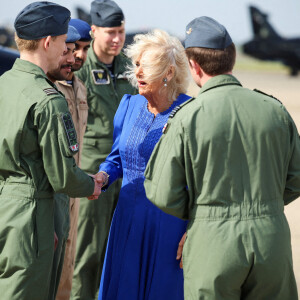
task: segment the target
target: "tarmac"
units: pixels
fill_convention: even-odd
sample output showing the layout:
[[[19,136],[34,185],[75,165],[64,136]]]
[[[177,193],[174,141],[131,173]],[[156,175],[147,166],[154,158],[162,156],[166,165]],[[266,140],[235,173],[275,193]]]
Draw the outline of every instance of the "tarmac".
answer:
[[[280,71],[276,72],[252,71],[240,71],[234,71],[233,74],[241,83],[244,87],[252,89],[256,88],[279,99],[285,106],[294,120],[299,132],[300,128],[300,75],[297,77],[290,77],[287,70],[286,72]],[[284,208],[290,226],[291,234],[291,240],[293,255],[293,261],[299,296],[300,296],[300,198],[299,198]],[[192,82],[188,90],[188,95],[195,96],[198,94],[199,88]]]

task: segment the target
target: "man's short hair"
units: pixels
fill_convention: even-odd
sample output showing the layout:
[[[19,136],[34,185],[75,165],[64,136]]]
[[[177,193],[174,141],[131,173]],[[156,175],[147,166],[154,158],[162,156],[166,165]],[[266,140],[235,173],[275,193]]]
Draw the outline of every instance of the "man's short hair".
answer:
[[[19,51],[33,51],[37,50],[39,43],[41,39],[33,40],[27,40],[19,38],[17,34],[15,32],[15,40],[17,47]],[[54,40],[58,37],[55,36],[51,36],[52,40]]]
[[[188,58],[193,60],[198,63],[205,73],[211,76],[221,75],[226,73],[231,72],[234,66],[236,58],[236,49],[234,43],[233,43],[223,50],[221,49],[213,49],[207,48],[193,47],[185,49],[186,54]]]

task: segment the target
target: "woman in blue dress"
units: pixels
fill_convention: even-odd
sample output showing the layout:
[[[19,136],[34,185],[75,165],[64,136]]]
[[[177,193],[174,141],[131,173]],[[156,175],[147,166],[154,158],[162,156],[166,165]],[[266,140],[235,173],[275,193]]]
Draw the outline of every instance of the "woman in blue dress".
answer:
[[[176,258],[178,245],[185,232],[187,223],[172,216],[166,214],[153,205],[146,197],[144,187],[144,171],[151,154],[162,133],[163,129],[172,110],[190,98],[185,94],[189,80],[188,62],[181,44],[177,38],[169,36],[165,31],[155,30],[149,34],[136,36],[134,43],[126,49],[126,53],[132,61],[128,76],[139,89],[139,95],[124,95],[114,118],[114,142],[111,153],[100,167],[99,172],[96,176],[97,180],[103,183],[103,191],[116,179],[123,178],[122,186],[111,226],[99,292],[99,300],[183,300],[183,273]]]

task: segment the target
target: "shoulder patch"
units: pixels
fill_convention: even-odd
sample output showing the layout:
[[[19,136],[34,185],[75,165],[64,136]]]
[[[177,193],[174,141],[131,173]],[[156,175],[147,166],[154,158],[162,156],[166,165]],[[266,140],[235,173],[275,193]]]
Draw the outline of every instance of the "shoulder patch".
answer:
[[[196,98],[192,97],[180,105],[176,106],[171,112],[169,116],[169,118],[173,118],[178,111],[184,106],[189,103]]]
[[[257,89],[252,90],[254,91],[264,95],[272,98],[276,100],[282,104],[282,102],[278,99],[272,95],[267,94]]]
[[[59,92],[54,88],[47,88],[43,90],[46,94],[46,95],[50,96],[48,95],[59,94]]]
[[[78,152],[79,148],[79,145],[77,141],[77,137],[76,130],[75,130],[71,115],[69,114],[71,113],[63,113],[61,117],[64,127],[68,141],[69,147],[70,148],[72,152]]]

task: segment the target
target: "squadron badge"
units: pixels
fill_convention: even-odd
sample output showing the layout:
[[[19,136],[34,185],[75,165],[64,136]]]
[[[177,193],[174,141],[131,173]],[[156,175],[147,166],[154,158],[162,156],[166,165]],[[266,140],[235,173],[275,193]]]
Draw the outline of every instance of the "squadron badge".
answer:
[[[93,79],[95,84],[98,85],[106,85],[110,83],[110,78],[107,71],[103,69],[98,69],[100,70],[91,70]]]

